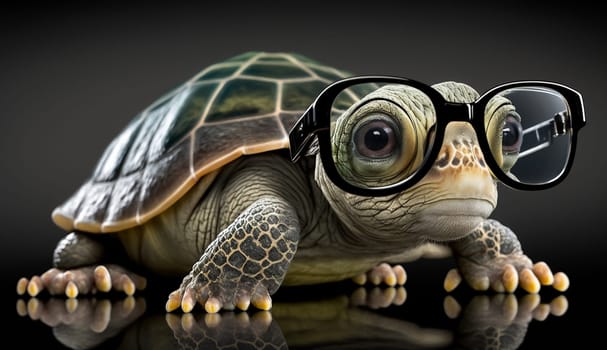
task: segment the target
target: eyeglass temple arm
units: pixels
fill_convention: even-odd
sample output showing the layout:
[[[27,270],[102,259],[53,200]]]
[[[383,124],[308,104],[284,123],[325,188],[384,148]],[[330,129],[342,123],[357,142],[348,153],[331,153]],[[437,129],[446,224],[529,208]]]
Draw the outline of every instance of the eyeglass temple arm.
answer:
[[[519,153],[519,159],[534,153],[542,149],[549,147],[554,139],[566,133],[567,131],[567,125],[568,115],[567,111],[561,111],[552,118],[524,130],[523,131],[523,144]]]
[[[294,162],[298,161],[304,151],[311,141],[315,131],[311,126],[314,125],[314,105],[311,105],[297,121],[289,132],[289,144],[291,160]]]

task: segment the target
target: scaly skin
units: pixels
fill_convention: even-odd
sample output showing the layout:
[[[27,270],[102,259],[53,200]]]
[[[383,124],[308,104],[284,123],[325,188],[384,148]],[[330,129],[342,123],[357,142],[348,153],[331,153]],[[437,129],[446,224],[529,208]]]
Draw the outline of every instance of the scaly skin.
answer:
[[[295,254],[299,237],[299,224],[294,210],[280,198],[264,198],[255,202],[246,210],[214,240],[183,281],[181,287],[170,295],[166,307],[167,311],[172,311],[180,306],[184,312],[191,312],[196,302],[203,303],[207,312],[214,313],[223,308],[232,310],[235,306],[242,310],[247,310],[250,303],[262,310],[269,310],[271,306],[270,295],[277,291],[285,276],[289,265]]]

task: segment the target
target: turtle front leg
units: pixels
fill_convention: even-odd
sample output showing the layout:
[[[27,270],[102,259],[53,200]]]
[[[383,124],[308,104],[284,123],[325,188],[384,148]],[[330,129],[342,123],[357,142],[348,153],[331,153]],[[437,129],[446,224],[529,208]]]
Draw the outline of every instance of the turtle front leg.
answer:
[[[569,285],[568,277],[562,272],[554,274],[545,262],[534,263],[523,252],[519,241],[514,233],[507,227],[495,220],[488,219],[482,223],[466,237],[451,243],[458,268],[450,270],[445,279],[444,286],[447,291],[451,291],[459,285],[463,277],[473,289],[481,291],[491,289],[497,292],[513,292],[519,287],[530,293],[538,293],[541,285],[550,286],[559,291],[565,291]]]
[[[123,292],[128,295],[133,295],[136,290],[144,289],[146,285],[146,279],[116,264],[101,264],[108,250],[115,254],[121,247],[112,245],[111,239],[94,238],[90,235],[78,232],[72,232],[62,239],[58,244],[54,252],[53,259],[54,266],[39,276],[33,276],[29,279],[21,278],[17,284],[17,293],[22,296],[26,293],[33,297],[46,290],[50,295],[64,295],[71,299],[84,294],[93,294],[97,292],[108,292],[112,290]]]
[[[166,310],[170,312],[180,307],[186,313],[191,311],[197,302],[203,305],[207,312],[214,313],[222,309],[231,309],[235,307],[246,311],[251,303],[259,309],[267,310],[271,308],[271,295],[279,288],[286,274],[289,265],[296,251],[299,237],[299,224],[295,211],[289,204],[278,198],[265,198],[256,201],[237,217],[206,249],[199,261],[193,265],[191,272],[185,277],[179,289],[171,293],[166,304]]]

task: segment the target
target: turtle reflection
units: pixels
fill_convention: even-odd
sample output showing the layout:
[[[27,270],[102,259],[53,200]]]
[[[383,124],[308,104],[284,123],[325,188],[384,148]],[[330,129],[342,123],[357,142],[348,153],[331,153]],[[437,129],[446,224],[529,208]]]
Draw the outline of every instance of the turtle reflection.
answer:
[[[277,302],[271,311],[245,312],[224,311],[218,314],[195,313],[183,314],[146,313],[145,301],[141,298],[129,297],[123,300],[113,301],[93,298],[73,300],[53,298],[43,301],[35,298],[17,301],[17,312],[22,316],[40,321],[52,328],[57,340],[71,349],[94,349],[110,339],[118,338],[119,349],[206,349],[210,348],[317,349],[379,348],[388,349],[443,349],[452,347],[482,349],[517,349],[524,340],[529,322],[536,320],[542,321],[551,315],[560,316],[566,313],[568,305],[566,296],[559,296],[546,303],[542,303],[539,294],[527,295],[518,298],[513,294],[475,295],[463,306],[451,295],[444,299],[444,310],[447,317],[457,320],[453,330],[421,327],[410,321],[385,316],[373,310],[386,307],[397,307],[406,301],[405,288],[380,288],[366,289],[361,287],[350,296],[342,295],[318,301]]]

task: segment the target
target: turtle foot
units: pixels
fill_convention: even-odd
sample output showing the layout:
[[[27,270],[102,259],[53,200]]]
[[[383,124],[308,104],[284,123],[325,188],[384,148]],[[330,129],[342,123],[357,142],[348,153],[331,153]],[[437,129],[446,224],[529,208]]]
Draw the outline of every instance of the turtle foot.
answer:
[[[504,292],[511,293],[520,288],[529,293],[539,293],[541,286],[551,286],[558,291],[563,292],[569,288],[569,279],[562,271],[554,274],[549,266],[544,262],[534,263],[523,251],[517,237],[509,228],[494,220],[486,220],[467,236],[452,243],[452,246],[458,267],[448,272],[444,282],[444,288],[449,292],[455,289],[463,279],[475,290],[480,291],[492,290],[500,293]]]
[[[197,303],[201,304],[207,313],[218,313],[221,309],[230,310],[237,308],[246,311],[251,304],[256,308],[262,310],[270,310],[272,306],[272,300],[268,291],[261,283],[254,285],[243,283],[228,282],[220,283],[222,282],[209,283],[194,279],[169,295],[168,300],[165,307],[167,312],[171,312],[181,307],[182,311],[186,313],[191,312]]]
[[[132,295],[138,290],[143,290],[146,285],[146,279],[123,268],[117,265],[100,265],[96,266],[89,266],[66,270],[61,270],[56,268],[52,268],[48,270],[40,276],[34,276],[30,279],[22,278],[17,282],[17,294],[21,295],[28,294],[33,298],[45,290],[52,295],[64,295],[69,298],[75,298],[79,295],[83,295],[94,294],[98,292],[109,292],[112,290],[123,292],[127,295]]]
[[[367,290],[366,288],[362,287],[357,288],[350,296],[350,304],[354,306],[365,306],[374,309],[378,309],[390,307],[391,305],[399,306],[404,304],[407,297],[407,293],[404,287],[400,286],[398,287],[391,287],[383,288],[377,287]]]
[[[360,285],[368,283],[375,285],[379,285],[383,283],[391,287],[404,285],[407,279],[407,275],[405,269],[400,265],[391,266],[385,262],[368,271],[353,278],[354,282]]]
[[[463,264],[463,271],[461,271],[468,283],[474,290],[484,291],[490,289],[497,292],[514,292],[517,288],[521,288],[529,293],[538,293],[542,285],[547,286],[551,286],[556,290],[562,292],[566,291],[569,286],[569,279],[565,273],[561,272],[553,274],[551,270],[545,262],[539,262],[532,265],[525,256],[525,264],[519,264],[515,261],[505,261],[494,266],[480,266],[472,264]],[[462,282],[462,277],[459,270],[454,268],[449,271],[446,276],[444,282],[444,288],[448,293],[455,289]],[[508,260],[512,260],[511,256]]]

